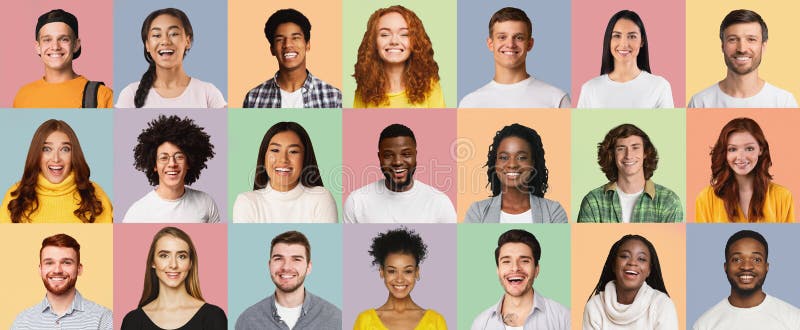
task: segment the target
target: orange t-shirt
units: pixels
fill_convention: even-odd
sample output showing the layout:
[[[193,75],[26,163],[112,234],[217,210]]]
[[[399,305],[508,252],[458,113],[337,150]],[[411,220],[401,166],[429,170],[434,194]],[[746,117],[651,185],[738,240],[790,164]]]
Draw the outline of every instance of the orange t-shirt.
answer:
[[[13,103],[13,108],[80,108],[83,100],[83,90],[88,80],[81,75],[71,80],[60,83],[49,83],[42,79],[37,80],[22,87],[18,92]],[[97,103],[97,108],[109,108],[113,107],[113,93],[111,89],[103,85],[98,88]]]

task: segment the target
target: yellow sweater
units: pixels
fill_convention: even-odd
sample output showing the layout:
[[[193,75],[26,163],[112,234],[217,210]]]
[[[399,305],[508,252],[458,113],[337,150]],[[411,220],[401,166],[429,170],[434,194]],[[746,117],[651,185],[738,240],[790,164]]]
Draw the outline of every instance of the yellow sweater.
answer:
[[[37,185],[36,190],[39,208],[30,215],[30,220],[25,222],[38,223],[83,223],[73,212],[79,207],[80,199],[74,177],[74,173],[70,173],[61,183],[55,184],[51,183],[40,173],[37,179]],[[95,196],[101,202],[103,209],[102,213],[95,217],[95,223],[112,223],[113,209],[108,197],[100,186],[93,182],[92,183],[95,189]],[[19,183],[16,183],[7,191],[3,199],[0,209],[0,223],[11,223],[10,213],[8,206],[12,198],[10,194],[18,188]]]
[[[82,104],[84,88],[88,80],[81,75],[71,80],[60,83],[49,83],[42,79],[37,80],[22,87],[18,92],[13,103],[13,108],[80,108]],[[113,93],[111,89],[103,85],[98,87],[97,108],[111,108],[113,105]]]
[[[757,222],[795,222],[795,218],[793,210],[793,199],[790,191],[784,187],[774,183],[770,182],[765,198],[763,210],[764,217]],[[715,194],[712,187],[708,186],[701,192],[696,201],[696,207],[695,222],[749,222],[744,218],[740,207],[737,211],[738,217],[732,221],[728,219],[723,200]]]
[[[388,330],[381,321],[375,309],[368,309],[358,315],[357,319],[353,327],[354,330]],[[447,328],[446,322],[443,316],[437,312],[428,308],[414,329],[417,330],[446,330]]]
[[[411,104],[404,90],[403,91],[392,93],[386,93],[390,103],[378,105],[370,104],[369,106],[363,102],[361,95],[355,93],[353,108],[442,108],[446,107],[442,91],[438,81],[431,84],[431,89],[426,99],[421,103]]]

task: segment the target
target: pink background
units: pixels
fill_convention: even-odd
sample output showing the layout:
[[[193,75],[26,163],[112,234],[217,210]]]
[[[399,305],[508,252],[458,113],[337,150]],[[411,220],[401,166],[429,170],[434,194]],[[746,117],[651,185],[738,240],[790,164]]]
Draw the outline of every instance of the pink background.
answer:
[[[450,151],[456,139],[456,109],[421,110],[417,109],[382,109],[378,110],[346,109],[343,112],[343,168],[342,175],[343,193],[342,200],[346,200],[350,192],[365,185],[384,178],[380,170],[379,160],[377,156],[379,136],[382,130],[390,124],[397,123],[407,126],[413,131],[417,142],[417,169],[414,176],[415,179],[432,186],[447,194],[454,206],[456,205],[457,181],[456,162]]]
[[[75,15],[78,20],[79,31],[82,47],[81,57],[73,62],[75,72],[92,80],[104,81],[105,85],[113,89],[113,10],[113,1],[58,1],[26,0],[24,1],[5,1],[4,7],[6,14],[0,22],[0,29],[4,32],[3,53],[0,59],[0,71],[3,79],[0,79],[0,107],[11,107],[15,96],[21,86],[41,78],[44,74],[43,63],[35,52],[35,30],[38,17],[48,11],[60,8]]]
[[[671,85],[675,108],[681,108],[685,106],[685,2],[663,1],[608,0],[572,0],[572,96],[573,106],[577,105],[581,86],[590,79],[599,75],[601,65],[603,37],[609,19],[617,12],[624,9],[635,11],[642,19],[647,33],[650,63],[652,73],[666,78]]]
[[[119,330],[123,318],[130,311],[136,309],[138,303],[141,296],[148,250],[153,237],[161,228],[169,226],[165,224],[114,224],[114,258],[115,262],[114,273],[114,328]],[[218,306],[227,312],[227,224],[168,224],[179,228],[187,233],[191,238],[197,251],[199,261],[200,283],[203,296],[206,302]]]

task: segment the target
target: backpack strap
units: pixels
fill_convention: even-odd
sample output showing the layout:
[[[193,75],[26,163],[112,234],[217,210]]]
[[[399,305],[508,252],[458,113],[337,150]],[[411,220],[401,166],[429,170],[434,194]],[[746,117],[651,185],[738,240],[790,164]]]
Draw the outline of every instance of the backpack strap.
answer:
[[[83,98],[81,108],[97,108],[98,104],[97,99],[99,87],[100,85],[104,85],[104,83],[100,81],[87,81],[87,82],[84,88],[83,94]]]

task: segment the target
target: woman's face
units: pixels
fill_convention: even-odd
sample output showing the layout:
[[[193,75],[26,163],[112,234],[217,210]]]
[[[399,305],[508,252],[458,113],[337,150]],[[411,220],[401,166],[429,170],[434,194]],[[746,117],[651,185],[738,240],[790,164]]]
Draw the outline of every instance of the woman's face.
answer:
[[[413,289],[416,281],[419,275],[419,270],[413,256],[409,254],[397,253],[388,254],[380,271],[380,275],[384,282],[391,296],[397,299],[407,298]]]
[[[732,171],[738,176],[746,176],[750,174],[755,167],[762,152],[756,139],[749,132],[743,131],[739,131],[729,135],[726,148],[726,155],[727,162]]]
[[[626,19],[619,19],[613,27],[610,44],[610,50],[615,61],[615,63],[622,63],[631,62],[636,63],[640,48],[643,46],[640,29],[633,21]]]
[[[409,58],[411,50],[411,46],[409,34],[408,25],[402,15],[396,12],[391,12],[379,17],[377,29],[377,39],[376,43],[377,51],[381,59],[387,64],[399,64],[404,63]]]
[[[177,288],[183,286],[191,268],[192,262],[190,259],[190,251],[187,242],[170,235],[165,235],[157,240],[155,247],[153,263],[151,266],[155,269],[156,275],[161,286],[166,286],[172,288]]]
[[[648,248],[643,242],[637,239],[630,239],[621,245],[616,254],[613,266],[613,271],[615,275],[617,290],[628,291],[638,291],[647,278],[650,274],[651,256]]]
[[[163,142],[157,149],[155,170],[159,178],[159,186],[167,188],[175,188],[183,186],[186,172],[189,168],[187,161],[187,157],[179,147],[170,142]]]
[[[304,155],[304,147],[298,135],[292,131],[286,131],[275,134],[270,140],[265,157],[265,162],[269,179],[270,185],[274,190],[281,191],[288,191],[294,188],[298,185],[301,173],[303,169]]]
[[[145,45],[147,51],[158,67],[163,68],[173,68],[181,66],[184,55],[187,49],[191,48],[191,38],[186,33],[181,21],[176,17],[167,14],[163,14],[156,17],[151,23],[149,28]]]
[[[530,146],[527,141],[515,136],[511,136],[502,139],[498,146],[495,167],[495,173],[501,184],[502,188],[515,187],[527,191],[526,183],[531,176],[534,167]]]
[[[58,131],[54,131],[47,136],[41,150],[40,165],[40,171],[49,182],[56,184],[60,183],[70,174],[71,170],[72,144],[70,140],[65,133]]]

